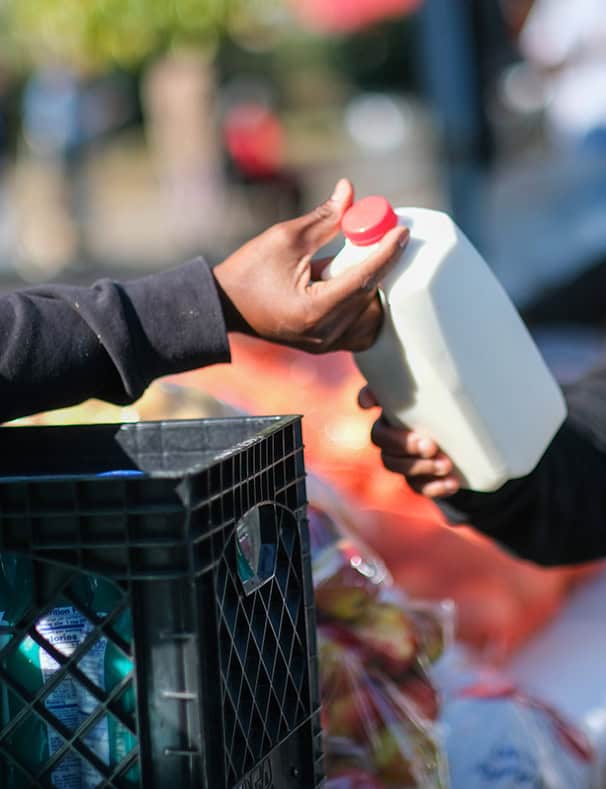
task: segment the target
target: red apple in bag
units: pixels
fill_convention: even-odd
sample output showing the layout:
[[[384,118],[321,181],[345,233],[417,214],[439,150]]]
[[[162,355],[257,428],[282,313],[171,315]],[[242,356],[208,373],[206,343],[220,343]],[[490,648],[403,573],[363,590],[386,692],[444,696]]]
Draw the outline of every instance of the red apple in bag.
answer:
[[[404,697],[407,703],[411,704],[416,714],[423,719],[427,721],[435,721],[438,717],[440,706],[439,693],[423,670],[412,669],[397,680],[395,682],[397,689]]]
[[[447,645],[454,641],[454,609],[451,601],[444,601],[440,604],[435,603],[425,604],[413,601],[410,606],[410,613],[415,626],[419,644],[419,653],[430,663],[436,662],[442,655]]]
[[[315,556],[313,566],[316,605],[319,617],[339,620],[345,622],[353,622],[360,618],[379,593],[380,585],[385,579],[387,573],[380,562],[365,558],[355,542],[347,538],[342,538],[335,543],[326,547]]]
[[[338,772],[332,775],[328,780],[326,784],[326,789],[385,789],[384,784],[375,776],[371,773],[365,770],[357,768],[350,768]]]
[[[386,783],[399,787],[414,787],[418,785],[411,760],[412,755],[410,746],[402,741],[403,732],[395,732],[392,727],[385,727],[376,733],[373,739],[372,745],[373,765],[378,776]]]
[[[368,684],[361,684],[349,693],[331,699],[323,706],[323,718],[327,735],[333,737],[345,737],[361,743],[368,741],[378,724],[380,717],[374,697],[372,685]]]
[[[377,667],[392,677],[398,677],[408,669],[416,658],[417,646],[414,624],[405,611],[397,605],[387,602],[374,602],[366,607],[364,614],[351,624],[351,630],[358,640],[365,660],[369,665]]]
[[[433,776],[437,779],[441,769],[441,759],[439,750],[435,742],[423,728],[415,726],[409,721],[402,720],[401,724],[390,724],[375,734],[372,744],[373,764],[377,774],[387,785],[404,789],[423,786],[420,782]],[[438,785],[432,779],[431,786]]]

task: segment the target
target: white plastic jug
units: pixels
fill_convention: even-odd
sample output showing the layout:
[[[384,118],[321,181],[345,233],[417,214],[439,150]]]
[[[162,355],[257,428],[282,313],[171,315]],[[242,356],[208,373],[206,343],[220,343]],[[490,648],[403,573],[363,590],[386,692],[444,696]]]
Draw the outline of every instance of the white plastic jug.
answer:
[[[370,196],[355,203],[343,217],[342,228],[347,240],[325,273],[331,277],[366,258],[385,233],[398,223],[409,228],[411,238],[398,261],[381,284],[385,318],[378,339],[368,351],[355,354],[356,363],[392,424],[407,426],[435,440],[453,462],[464,487],[479,491],[494,491],[509,479],[527,475],[536,465],[567,414],[561,392],[507,294],[472,244],[444,212],[418,208],[393,208],[382,196]]]

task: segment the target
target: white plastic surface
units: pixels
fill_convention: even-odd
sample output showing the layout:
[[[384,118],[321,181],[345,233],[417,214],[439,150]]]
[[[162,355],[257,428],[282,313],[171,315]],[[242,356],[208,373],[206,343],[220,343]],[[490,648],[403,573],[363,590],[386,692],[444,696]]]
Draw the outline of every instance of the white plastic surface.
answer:
[[[391,423],[408,426],[434,439],[452,459],[465,487],[483,492],[496,489],[509,479],[527,475],[536,465],[564,419],[566,411],[562,394],[504,289],[474,247],[446,214],[426,209],[397,208],[398,222],[410,228],[410,240],[400,259],[382,283],[386,317],[380,334],[372,349],[355,355],[356,362]],[[331,277],[359,262],[370,254],[375,246],[358,247],[347,241],[326,272]]]
[[[459,642],[452,644],[430,670],[430,676],[441,697],[439,725],[449,766],[450,789],[506,789],[538,787],[542,789],[602,789],[606,784],[606,738],[604,645],[605,635],[599,626],[604,616],[605,575],[597,584],[589,582],[543,631],[539,631],[507,664],[496,667],[482,661]],[[570,729],[584,735],[592,751],[592,759],[581,758],[570,749],[570,741],[559,736],[560,726],[542,727],[540,717],[534,721],[527,715],[529,701],[536,712],[547,707]],[[518,691],[513,697],[490,700],[478,696],[466,699],[463,690],[479,684],[486,687],[511,686]]]
[[[594,578],[585,581],[576,589],[558,615],[541,631],[536,634],[511,660],[505,668],[508,675],[519,685],[554,706],[585,732],[596,750],[596,771],[599,775],[592,787],[606,787],[606,564]]]

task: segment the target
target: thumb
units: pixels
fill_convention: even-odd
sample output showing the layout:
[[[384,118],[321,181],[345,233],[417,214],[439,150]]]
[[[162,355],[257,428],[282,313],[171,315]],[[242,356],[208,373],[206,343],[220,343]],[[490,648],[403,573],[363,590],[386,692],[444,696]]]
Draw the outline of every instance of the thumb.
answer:
[[[348,298],[361,292],[372,293],[402,252],[409,239],[409,229],[400,226],[392,229],[384,237],[375,252],[370,255],[359,264],[347,269],[333,278],[321,283],[322,289],[322,296],[327,302],[326,307],[330,309]]]
[[[341,178],[337,183],[330,198],[307,214],[297,219],[293,220],[303,249],[308,253],[312,253],[336,236],[340,229],[340,224],[344,214],[353,203],[354,191],[351,182],[345,178]]]
[[[358,402],[359,406],[363,409],[369,409],[374,407],[378,405],[378,402],[373,392],[368,386],[364,386],[358,393]]]

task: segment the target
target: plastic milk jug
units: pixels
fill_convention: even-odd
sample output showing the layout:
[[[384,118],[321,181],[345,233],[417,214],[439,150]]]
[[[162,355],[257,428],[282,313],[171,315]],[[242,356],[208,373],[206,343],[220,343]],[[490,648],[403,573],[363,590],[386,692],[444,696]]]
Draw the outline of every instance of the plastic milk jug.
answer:
[[[567,414],[562,394],[510,299],[481,256],[446,213],[418,208],[394,208],[381,196],[370,196],[357,201],[346,213],[341,224],[346,241],[325,274],[331,277],[367,258],[384,234],[398,223],[409,228],[411,237],[401,256],[380,285],[385,317],[379,336],[371,349],[354,355],[357,364],[383,409],[385,418],[394,425],[405,425],[435,440],[453,462],[465,488],[480,491],[497,490],[506,480],[526,475],[535,467]]]

